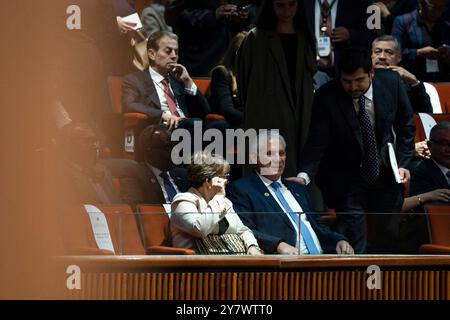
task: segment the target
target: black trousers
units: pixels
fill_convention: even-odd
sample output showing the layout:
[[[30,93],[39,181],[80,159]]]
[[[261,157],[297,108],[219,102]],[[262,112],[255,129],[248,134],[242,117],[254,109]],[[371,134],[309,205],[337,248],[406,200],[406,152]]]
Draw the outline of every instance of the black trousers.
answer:
[[[357,254],[371,253],[384,254],[391,254],[398,253],[399,226],[400,222],[400,213],[403,202],[403,198],[402,185],[395,182],[392,172],[387,168],[381,167],[379,178],[374,185],[368,185],[358,173],[342,182],[341,188],[334,190],[334,205],[337,215],[336,231],[347,237]]]

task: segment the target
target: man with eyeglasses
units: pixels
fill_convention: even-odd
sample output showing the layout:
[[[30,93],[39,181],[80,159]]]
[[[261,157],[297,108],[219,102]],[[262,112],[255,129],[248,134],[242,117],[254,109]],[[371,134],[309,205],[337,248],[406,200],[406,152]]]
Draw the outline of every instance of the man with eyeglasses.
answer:
[[[450,122],[446,121],[439,123],[432,128],[430,134],[430,139],[428,142],[429,149],[431,153],[431,159],[423,160],[419,166],[412,172],[411,177],[410,194],[409,201],[416,201],[412,204],[415,208],[415,212],[424,213],[424,205],[431,204],[449,205],[449,211],[450,209]],[[404,215],[400,230],[400,244],[403,253],[417,254],[419,246],[425,243],[429,243],[429,232],[427,226],[426,215],[414,214],[412,215]]]
[[[410,102],[414,112],[434,112],[428,95],[426,92],[424,84],[418,80],[416,76],[404,68],[398,65],[402,60],[400,44],[397,39],[389,35],[384,35],[375,39],[372,44],[372,63],[375,69],[388,69],[398,73],[403,80]]]
[[[428,146],[431,154],[431,158],[423,161],[412,173],[411,182],[411,187],[410,192],[412,196],[417,195],[437,189],[444,189],[436,200],[449,204],[450,196],[450,122],[445,121],[439,123],[432,128],[430,134],[430,139],[428,142]],[[417,201],[425,202],[419,196]]]
[[[449,30],[450,18],[450,12],[448,9],[448,0],[419,0],[419,9],[395,18],[392,34],[400,42],[403,49],[402,53],[403,57],[403,66],[415,74],[421,81],[435,82],[450,81],[450,39],[450,34]]]

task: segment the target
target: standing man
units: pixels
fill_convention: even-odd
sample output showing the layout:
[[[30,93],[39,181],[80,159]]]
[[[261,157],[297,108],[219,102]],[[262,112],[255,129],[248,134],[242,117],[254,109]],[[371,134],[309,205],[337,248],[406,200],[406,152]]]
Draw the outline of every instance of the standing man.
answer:
[[[341,51],[345,48],[351,45],[353,46],[357,45],[369,48],[372,41],[375,37],[374,31],[368,29],[366,24],[369,16],[366,9],[373,4],[373,0],[304,0],[306,17],[310,30],[312,30],[315,36],[319,59],[318,64],[319,70],[326,73],[334,79],[336,71],[336,67],[340,58]]]
[[[398,164],[398,173],[403,184],[409,181],[410,173],[406,168],[414,153],[414,136],[415,132],[411,107],[401,79],[397,73],[386,70],[378,70],[374,72],[369,51],[361,48],[348,48],[343,53],[339,66],[341,74],[340,78],[328,83],[315,92],[312,121],[309,137],[301,156],[299,177],[293,179],[306,185],[314,177],[328,206],[335,209],[337,213],[337,231],[347,237],[357,253],[365,253],[367,249],[366,213],[399,213],[403,202],[402,185],[396,182],[389,160],[388,143],[393,143]],[[398,235],[398,215],[383,215],[371,216],[370,229],[377,232],[369,250],[373,252],[391,252],[395,250],[396,239]]]

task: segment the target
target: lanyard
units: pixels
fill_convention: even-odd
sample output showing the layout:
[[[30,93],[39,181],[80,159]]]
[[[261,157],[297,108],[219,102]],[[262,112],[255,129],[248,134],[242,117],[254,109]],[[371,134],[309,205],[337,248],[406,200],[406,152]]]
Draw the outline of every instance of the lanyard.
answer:
[[[320,29],[321,32],[324,33],[327,31],[327,20],[335,3],[336,3],[336,0],[334,0],[329,4],[328,8],[324,8],[323,3],[320,2],[320,0],[317,0],[319,5],[320,11],[322,18]]]

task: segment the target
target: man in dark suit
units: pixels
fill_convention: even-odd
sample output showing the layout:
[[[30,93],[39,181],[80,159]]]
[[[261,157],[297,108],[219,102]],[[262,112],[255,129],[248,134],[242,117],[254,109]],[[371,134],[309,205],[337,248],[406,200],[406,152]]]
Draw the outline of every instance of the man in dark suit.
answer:
[[[375,37],[374,31],[368,29],[366,24],[369,16],[366,11],[369,6],[373,4],[373,0],[305,0],[304,3],[307,21],[309,26],[316,38],[318,51],[320,57],[319,64],[319,70],[323,71],[334,78],[336,72],[335,68],[340,58],[341,50],[350,45],[357,45],[369,48],[372,41]],[[321,42],[320,38],[325,39],[327,36],[330,40],[331,50],[330,54],[322,54],[326,51],[319,50],[329,42]]]
[[[344,50],[339,66],[341,74],[340,78],[324,85],[315,93],[309,137],[300,158],[300,174],[292,180],[307,184],[314,176],[329,208],[334,208],[337,213],[337,231],[347,236],[357,253],[365,253],[367,245],[366,212],[385,213],[399,213],[403,204],[402,185],[395,181],[389,158],[388,143],[394,143],[395,133],[395,151],[399,169],[398,173],[401,183],[406,183],[411,175],[406,168],[414,153],[414,126],[411,106],[401,79],[396,72],[385,70],[373,70],[369,51],[361,48],[349,48]],[[391,252],[395,250],[396,237],[398,236],[398,215],[384,215],[372,215],[368,231],[374,230],[376,236],[371,240],[372,252]]]
[[[187,191],[190,186],[187,177],[187,171],[183,168],[175,167],[171,159],[171,152],[174,144],[171,140],[171,133],[165,125],[152,125],[145,128],[139,137],[137,151],[137,159],[140,163],[134,162],[128,162],[127,167],[122,163],[116,164],[117,160],[108,159],[104,160],[104,164],[109,168],[114,176],[120,178],[121,186],[121,196],[125,202],[135,208],[137,204],[170,204],[173,198],[177,193]]]
[[[431,154],[431,159],[425,159],[413,170],[411,175],[410,194],[416,208],[415,212],[425,212],[424,205],[429,204],[450,205],[450,122],[441,122],[432,128],[430,134],[430,139],[427,143]],[[405,215],[401,226],[402,248],[405,253],[409,253],[416,254],[420,245],[430,242],[429,237],[428,224],[424,215],[412,214],[414,215]]]
[[[438,189],[450,189],[450,122],[446,121],[439,123],[432,128],[430,132],[430,139],[427,143],[431,154],[431,158],[423,160],[421,164],[414,170],[411,179],[410,193],[412,196]],[[449,195],[445,194],[442,201],[449,200]]]
[[[139,71],[128,75],[124,78],[123,89],[123,104],[125,112],[138,112],[148,115],[151,124],[167,123],[169,129],[182,128],[192,131],[194,126],[194,121],[199,120],[191,117],[203,118],[211,111],[206,100],[197,88],[185,67],[178,63],[178,37],[173,33],[166,31],[159,31],[154,33],[148,38],[147,46],[150,65],[149,70]],[[218,121],[206,125],[206,128],[215,128],[222,129],[228,127],[226,121]]]
[[[250,150],[251,155],[257,163],[257,172],[236,181],[227,188],[227,196],[233,203],[234,210],[239,213],[244,224],[252,230],[262,249],[267,253],[294,254],[319,254],[323,252],[343,254],[353,254],[353,249],[343,236],[331,231],[323,222],[319,215],[311,214],[311,207],[308,193],[303,185],[282,179],[286,161],[286,146],[284,138],[275,130],[260,134]]]

